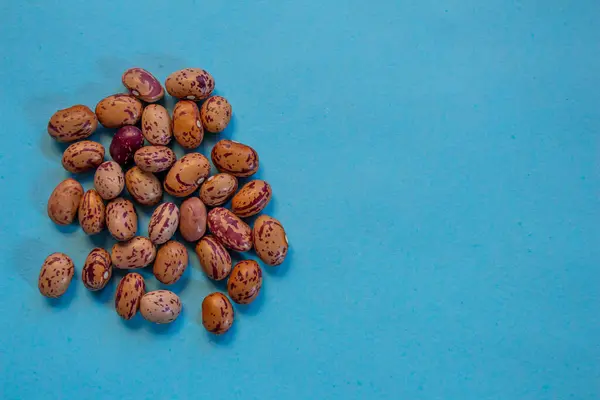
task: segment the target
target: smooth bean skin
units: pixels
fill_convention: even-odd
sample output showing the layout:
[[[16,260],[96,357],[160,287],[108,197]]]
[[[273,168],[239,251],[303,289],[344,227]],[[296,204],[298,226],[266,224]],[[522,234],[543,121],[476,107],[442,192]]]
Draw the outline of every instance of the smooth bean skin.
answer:
[[[96,190],[92,189],[85,193],[80,203],[78,212],[79,222],[82,229],[87,235],[92,235],[100,233],[105,228],[105,206],[103,200]]]
[[[58,184],[50,196],[47,207],[47,211],[48,215],[53,222],[59,225],[70,225],[76,218],[80,203],[84,193],[82,185],[72,178],[68,178]]]
[[[176,155],[169,147],[163,146],[144,146],[135,152],[134,157],[135,164],[144,171],[149,172],[156,173],[165,171],[171,168],[171,167],[176,161]]]
[[[177,103],[173,111],[173,134],[177,142],[183,147],[187,149],[195,149],[201,144],[204,137],[204,130],[201,122],[199,109],[195,102],[187,100],[182,100]]]
[[[115,298],[115,308],[119,316],[126,320],[132,319],[137,313],[139,309],[141,300],[146,291],[146,286],[143,277],[137,273],[129,273],[122,278],[117,287]]]
[[[248,177],[256,173],[259,167],[259,158],[257,152],[249,146],[233,141],[224,139],[216,143],[211,152],[212,161],[216,168],[221,172],[228,173],[237,177]]]
[[[152,242],[147,238],[138,236],[126,242],[118,242],[112,246],[111,259],[114,266],[120,269],[132,269],[143,268],[145,267],[154,261],[156,254],[156,248]]]
[[[256,261],[252,260],[242,260],[235,265],[229,277],[227,285],[229,297],[235,302],[239,304],[249,304],[254,301],[259,294],[262,286],[262,270]]]
[[[104,161],[105,151],[104,147],[99,143],[87,140],[71,144],[63,153],[62,162],[63,167],[68,171],[72,173],[80,173],[89,171],[95,169]]]
[[[179,210],[175,203],[169,202],[160,205],[156,208],[150,218],[148,229],[148,236],[154,244],[162,244],[170,240],[178,228],[179,222]]]
[[[209,97],[215,87],[215,81],[211,74],[202,69],[196,68],[187,68],[172,73],[165,81],[165,88],[170,95],[177,98],[197,101],[205,99]]]
[[[222,244],[213,235],[206,235],[198,242],[195,248],[195,251],[198,257],[202,268],[207,276],[211,279],[219,281],[225,279],[229,274],[231,272],[232,264],[231,256]]]
[[[207,331],[217,335],[223,334],[229,330],[233,324],[234,320],[234,312],[232,304],[226,296],[218,292],[214,292],[205,297],[202,303],[202,321],[203,325]]]
[[[111,279],[112,273],[112,264],[110,254],[104,248],[94,248],[88,255],[85,261],[82,271],[82,282],[87,289],[91,291],[97,291],[103,289]]]
[[[105,200],[111,200],[119,196],[122,192],[125,186],[125,179],[123,171],[120,165],[114,161],[106,161],[97,167],[94,177],[94,186],[101,197]]]
[[[272,217],[265,215],[260,215],[255,221],[252,234],[254,248],[259,258],[266,264],[272,266],[276,266],[282,264],[285,259],[288,252],[289,245],[286,233],[280,221]]]
[[[136,166],[127,171],[125,177],[126,187],[133,199],[140,204],[149,206],[157,204],[161,201],[163,193],[162,187],[159,179],[153,174],[142,170]]]
[[[240,252],[249,251],[252,247],[252,232],[250,227],[238,217],[230,211],[222,207],[218,207],[211,210],[207,216],[207,225],[212,234],[226,247],[232,250]]]
[[[132,202],[123,198],[118,198],[108,203],[106,210],[106,224],[109,231],[115,240],[120,241],[127,241],[135,237],[137,230],[138,220],[135,208]]]
[[[204,181],[210,175],[210,163],[206,157],[199,153],[189,153],[178,159],[169,171],[164,182],[164,188],[166,192],[175,197],[185,197],[193,193]]]
[[[230,103],[222,96],[212,96],[203,103],[200,111],[202,124],[205,130],[212,133],[220,133],[226,128],[230,121],[232,113],[232,108]]]
[[[200,240],[206,231],[207,210],[202,201],[196,197],[190,197],[182,202],[180,209],[180,215],[179,230],[182,236],[186,241],[193,242]]]
[[[187,268],[188,262],[188,253],[186,247],[177,241],[171,240],[160,247],[157,253],[153,268],[153,272],[158,281],[164,284],[174,284],[179,280]]]
[[[166,290],[159,290],[147,293],[141,298],[140,307],[140,312],[143,318],[150,322],[161,324],[167,324],[173,322],[180,315],[182,308],[182,304],[178,296],[173,292]]]
[[[97,128],[98,122],[96,115],[90,108],[84,105],[75,105],[65,109],[59,110],[52,115],[48,124],[47,131],[52,138],[60,142],[72,142],[89,137]]]
[[[144,69],[140,68],[130,68],[123,73],[122,82],[132,95],[139,99],[148,103],[153,103],[164,97],[164,90],[161,84],[151,73]]]
[[[270,184],[262,180],[253,180],[244,185],[240,190],[232,199],[231,208],[232,212],[238,216],[243,218],[258,214],[261,211],[267,206],[271,199],[272,191]]]
[[[99,122],[106,128],[119,128],[126,125],[136,125],[141,117],[143,106],[140,100],[129,94],[115,94],[102,99],[96,106],[95,112]]]
[[[200,189],[199,196],[205,205],[213,207],[223,205],[234,195],[238,188],[238,181],[236,177],[230,174],[224,173],[219,173],[208,178],[202,185]]]
[[[144,108],[141,125],[143,135],[148,142],[153,145],[165,145],[169,144],[172,138],[172,125],[171,118],[165,107],[157,104],[151,104]]]
[[[65,294],[70,284],[74,274],[74,264],[70,257],[63,253],[53,253],[46,258],[42,266],[38,280],[38,289],[43,296],[51,298],[57,298]]]

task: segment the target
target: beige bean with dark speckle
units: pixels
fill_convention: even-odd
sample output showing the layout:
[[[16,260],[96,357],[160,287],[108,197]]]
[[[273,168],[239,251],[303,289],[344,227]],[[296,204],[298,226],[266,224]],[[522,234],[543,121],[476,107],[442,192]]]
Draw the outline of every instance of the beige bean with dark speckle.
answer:
[[[50,298],[56,298],[62,296],[67,290],[74,274],[74,265],[70,257],[63,253],[53,253],[46,258],[41,269],[38,281],[38,288],[41,294]]]
[[[68,178],[57,185],[50,196],[47,207],[47,212],[52,221],[60,225],[69,225],[74,221],[78,211],[79,205],[83,196],[83,188],[79,182],[71,178]]]

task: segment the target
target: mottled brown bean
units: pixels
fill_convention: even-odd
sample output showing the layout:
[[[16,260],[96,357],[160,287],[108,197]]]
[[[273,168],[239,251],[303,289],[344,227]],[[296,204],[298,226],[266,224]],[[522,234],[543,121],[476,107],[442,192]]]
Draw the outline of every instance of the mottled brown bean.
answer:
[[[67,290],[74,274],[74,265],[70,257],[63,253],[53,253],[46,258],[41,269],[38,281],[38,288],[41,294],[50,298],[57,298],[63,295]]]
[[[112,262],[116,268],[123,269],[132,269],[143,268],[145,267],[154,261],[156,254],[156,249],[152,242],[147,238],[139,236],[125,242],[119,242],[113,245],[111,255]]]
[[[212,96],[205,101],[200,110],[202,123],[207,132],[216,133],[222,132],[226,128],[230,121],[232,113],[232,108],[229,102],[223,96]]]
[[[232,198],[231,209],[233,213],[242,218],[249,217],[258,213],[264,209],[270,201],[272,194],[271,186],[265,181],[261,180],[253,180],[244,185],[236,195]]]
[[[92,189],[85,193],[80,203],[78,212],[79,222],[84,232],[89,235],[93,235],[101,232],[105,226],[105,206],[103,200],[96,190]]]
[[[184,245],[175,241],[169,241],[160,247],[157,253],[153,268],[153,272],[155,276],[161,283],[168,284],[174,284],[179,280],[187,268],[188,262],[188,252]]]
[[[173,111],[173,134],[177,142],[183,147],[187,149],[196,149],[201,143],[204,136],[204,132],[200,117],[200,112],[195,102],[187,100],[182,100],[177,103]]]
[[[284,260],[287,254],[289,245],[286,233],[282,225],[277,219],[265,215],[261,215],[255,221],[252,234],[254,247],[257,255],[265,264],[272,266],[280,265]]]
[[[143,205],[155,205],[161,201],[163,193],[160,181],[154,174],[142,170],[136,166],[126,172],[125,179],[127,189],[136,202]]]
[[[231,303],[226,296],[218,292],[214,292],[205,297],[202,303],[202,323],[206,330],[212,333],[219,335],[228,331],[231,327],[234,321],[234,311]]]
[[[143,135],[146,140],[153,145],[165,145],[169,144],[172,138],[172,126],[171,119],[167,110],[163,106],[155,104],[150,104],[143,110],[141,126]]]
[[[173,292],[166,290],[158,290],[156,291],[146,293],[142,298],[140,304],[140,312],[147,321],[159,324],[165,324],[173,322],[180,314],[182,308],[182,304],[178,296]]]
[[[148,236],[154,244],[162,244],[170,240],[178,228],[179,222],[179,210],[175,203],[169,202],[160,205],[156,208],[150,218],[148,229]]]
[[[168,170],[176,162],[176,155],[169,147],[163,146],[145,146],[135,152],[134,157],[135,164],[144,171],[155,173]]]
[[[137,230],[137,224],[138,218],[133,203],[130,201],[122,198],[118,198],[108,203],[106,210],[106,224],[111,235],[118,241],[127,241],[135,237]]]
[[[220,172],[225,172],[238,177],[247,177],[253,175],[259,169],[259,157],[255,150],[249,146],[230,140],[221,140],[215,144],[211,152],[211,156],[213,163]]]
[[[258,295],[262,286],[262,270],[256,261],[252,260],[244,260],[237,263],[234,267],[228,280],[227,286],[229,297],[235,302],[239,304],[248,304],[254,301]]]
[[[209,278],[218,281],[226,278],[229,274],[231,272],[232,264],[231,256],[222,244],[213,235],[206,235],[196,245],[195,250],[203,270]]]
[[[141,116],[143,107],[142,103],[138,99],[131,95],[127,94],[117,94],[106,97],[97,104],[95,111],[97,117],[100,123],[107,128],[119,128],[126,125],[136,125]]]
[[[186,241],[194,242],[200,239],[206,233],[206,227],[207,211],[205,206],[199,198],[195,197],[191,197],[183,201],[180,208],[180,216],[179,229],[182,236]]]
[[[252,249],[252,235],[251,228],[237,216],[230,211],[222,207],[218,207],[211,210],[207,216],[207,224],[209,229],[216,238],[227,247],[235,251],[244,252]]]
[[[112,264],[110,254],[105,249],[99,248],[94,248],[87,256],[82,272],[82,282],[86,288],[92,291],[97,291],[103,289],[107,284],[109,282],[112,275]]]
[[[199,195],[204,204],[212,207],[221,205],[227,202],[235,193],[238,187],[238,182],[236,177],[230,174],[224,173],[220,173],[208,178],[201,186]]]
[[[59,225],[69,225],[74,221],[77,214],[80,203],[84,193],[83,188],[79,182],[71,178],[68,178],[57,185],[50,196],[48,201],[47,210],[48,215],[53,222]]]
[[[185,197],[193,193],[208,176],[210,172],[210,163],[206,157],[199,153],[189,153],[177,160],[169,171],[164,182],[164,188],[166,192],[175,197]]]
[[[212,76],[205,70],[197,68],[187,68],[175,72],[168,76],[165,83],[166,91],[172,96],[182,99],[194,100],[196,101],[205,99],[210,96],[215,86],[215,82]]]
[[[120,165],[113,161],[107,161],[99,165],[95,172],[94,181],[94,186],[97,191],[104,200],[111,200],[119,196],[122,192],[125,186],[125,180],[123,171]]]
[[[91,141],[82,141],[71,144],[63,153],[62,162],[63,167],[68,171],[74,173],[79,173],[88,171],[96,168],[103,162],[105,154],[105,148],[99,143]]]
[[[57,111],[50,119],[47,129],[50,136],[60,142],[71,142],[89,137],[97,128],[98,122],[97,117],[91,109],[84,105],[76,105],[71,107]]]
[[[164,95],[164,89],[158,80],[149,72],[141,68],[133,68],[126,70],[122,77],[122,82],[132,95],[148,103],[152,103],[161,99]]]
[[[115,299],[115,307],[118,314],[125,320],[129,320],[135,316],[139,308],[141,299],[145,293],[146,287],[143,277],[137,273],[129,273],[121,279],[117,287]]]

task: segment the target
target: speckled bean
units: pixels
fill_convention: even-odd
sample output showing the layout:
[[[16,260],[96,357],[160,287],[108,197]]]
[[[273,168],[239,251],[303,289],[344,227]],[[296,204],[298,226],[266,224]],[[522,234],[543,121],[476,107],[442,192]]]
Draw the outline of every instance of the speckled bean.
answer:
[[[238,193],[236,193],[232,200],[231,209],[233,213],[240,217],[248,217],[257,214],[265,208],[271,199],[272,193],[271,186],[266,181],[260,180],[253,180],[243,186]]]
[[[84,193],[83,188],[79,182],[71,178],[68,178],[57,185],[50,196],[48,201],[47,210],[48,215],[53,222],[59,225],[69,225],[74,221],[78,211],[79,205]]]
[[[113,161],[106,161],[99,166],[96,170],[94,178],[94,184],[95,188],[101,197],[105,200],[111,200],[119,196],[123,190],[125,185],[125,180],[123,171],[120,165]]]
[[[128,171],[125,176],[125,180],[127,189],[136,202],[143,205],[154,205],[160,202],[162,198],[162,187],[159,179],[153,174],[149,172],[142,171],[139,167],[135,166]]]
[[[76,105],[71,107],[57,111],[50,119],[47,129],[50,136],[60,142],[71,142],[89,137],[97,128],[98,122],[97,118],[90,108],[84,105]]]
[[[265,215],[261,215],[255,221],[252,234],[254,247],[257,255],[264,263],[271,266],[275,266],[283,263],[288,251],[288,239],[285,231],[281,223],[275,218]]]
[[[86,288],[92,291],[97,291],[103,289],[111,279],[112,273],[112,265],[110,255],[105,249],[99,248],[94,248],[87,256],[82,272],[82,282]]]
[[[252,233],[250,227],[238,217],[230,211],[222,207],[218,207],[211,210],[207,216],[207,221],[208,227],[212,234],[227,247],[235,251],[244,252],[252,249]]]
[[[105,226],[105,206],[103,200],[96,190],[92,189],[85,193],[80,203],[78,212],[79,222],[84,232],[88,235],[93,235],[101,232]]]
[[[195,197],[191,197],[183,201],[180,207],[180,218],[179,229],[182,236],[186,241],[194,242],[200,239],[206,233],[206,227],[207,211],[205,206],[199,198]]]
[[[215,86],[215,82],[212,76],[205,70],[197,68],[187,68],[175,72],[168,76],[165,83],[166,91],[172,96],[182,99],[195,100],[195,101],[202,100],[210,96]]]
[[[111,235],[118,241],[127,241],[135,237],[137,230],[137,216],[136,211],[132,202],[122,198],[118,198],[108,203],[106,210],[106,224]]]
[[[231,327],[234,321],[234,312],[232,304],[226,296],[218,292],[214,292],[205,297],[202,303],[202,323],[206,330],[212,333],[219,335],[228,331]]]
[[[144,171],[155,173],[167,170],[176,162],[176,155],[169,147],[163,146],[145,146],[136,151],[134,156],[134,160],[137,166]]]
[[[85,140],[87,141],[76,142],[70,145],[63,154],[62,161],[63,168],[72,173],[79,173],[88,171],[96,168],[103,162],[105,154],[105,148],[99,143]]]
[[[228,280],[227,285],[229,297],[235,302],[239,304],[248,304],[255,300],[259,293],[262,285],[262,270],[256,261],[252,260],[244,260],[237,263],[234,267]]]
[[[74,274],[74,265],[70,257],[63,253],[53,253],[46,258],[41,269],[38,281],[38,288],[41,294],[50,298],[57,298],[63,295],[67,290]]]
[[[208,176],[210,172],[210,163],[206,157],[199,153],[189,153],[177,160],[169,171],[164,182],[164,188],[167,193],[176,197],[185,197],[193,193]]]
[[[259,157],[255,150],[249,146],[229,140],[221,140],[215,144],[211,152],[211,156],[213,163],[220,172],[225,172],[238,177],[247,177],[252,175],[259,169]]]
[[[148,103],[152,103],[161,99],[164,95],[164,89],[158,80],[149,72],[141,68],[130,68],[122,75],[122,84],[128,89],[131,94],[139,99]]]
[[[213,235],[206,235],[196,245],[195,250],[202,268],[208,277],[211,279],[219,281],[227,277],[231,271],[232,265],[231,256],[222,244]]]
[[[236,191],[238,187],[238,183],[237,178],[232,175],[225,173],[220,173],[208,178],[202,185],[199,192],[200,198],[204,203],[205,205],[212,206],[218,206],[227,202]]]
[[[141,124],[142,132],[146,140],[153,145],[165,145],[169,144],[172,138],[172,127],[171,118],[165,107],[157,104],[149,104],[143,111]]]
[[[152,242],[147,238],[138,236],[126,242],[119,242],[113,245],[111,255],[112,262],[116,268],[123,269],[133,269],[145,267],[154,261],[156,254],[156,249]]]
[[[221,132],[226,128],[230,121],[232,113],[232,108],[229,102],[223,96],[212,96],[205,101],[202,105],[200,113],[201,113],[201,119],[203,126],[208,132],[215,133]]]
[[[173,111],[173,134],[177,142],[183,147],[187,149],[196,149],[201,143],[204,136],[204,130],[200,118],[200,112],[195,102],[187,100],[182,100],[177,103]]]
[[[96,115],[100,123],[107,128],[118,128],[127,125],[135,125],[141,117],[143,106],[140,100],[129,94],[115,94],[105,98],[98,103],[95,110]]]
[[[173,292],[166,290],[159,290],[146,293],[142,298],[140,304],[140,312],[145,320],[159,324],[165,324],[173,322],[180,314],[182,308],[182,304],[178,296]]]
[[[188,262],[188,253],[186,247],[182,244],[176,241],[171,240],[160,247],[157,253],[153,268],[153,272],[158,281],[164,284],[174,284],[179,280],[187,268]]]
[[[125,320],[129,320],[135,316],[139,308],[141,299],[145,293],[146,287],[143,277],[137,273],[129,273],[121,279],[117,287],[115,299],[115,307],[118,314]]]
[[[169,202],[160,205],[155,209],[150,219],[148,229],[148,236],[154,244],[162,244],[171,239],[177,229],[179,222],[179,211],[175,203]]]

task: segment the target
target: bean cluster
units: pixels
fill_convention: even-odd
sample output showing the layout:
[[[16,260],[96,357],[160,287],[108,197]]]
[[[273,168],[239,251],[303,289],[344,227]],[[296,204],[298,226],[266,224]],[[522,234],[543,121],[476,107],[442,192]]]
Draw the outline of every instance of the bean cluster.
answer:
[[[188,68],[173,73],[165,80],[165,88],[149,71],[133,67],[123,74],[122,81],[129,93],[115,94],[102,99],[93,111],[85,105],[77,105],[57,111],[48,122],[48,132],[53,139],[70,144],[63,153],[62,162],[63,168],[76,175],[94,170],[94,188],[86,191],[76,179],[69,178],[57,184],[48,201],[48,216],[57,225],[68,225],[77,221],[86,235],[95,235],[107,229],[116,242],[111,249],[95,248],[90,251],[81,270],[82,282],[91,291],[103,290],[112,278],[113,269],[133,270],[152,266],[153,274],[162,284],[171,285],[179,280],[188,266],[188,250],[173,237],[178,230],[183,240],[195,243],[195,251],[205,275],[214,281],[227,280],[227,296],[219,292],[209,294],[202,302],[202,321],[206,330],[215,334],[227,333],[234,321],[234,309],[229,299],[238,304],[249,304],[258,297],[262,284],[262,269],[256,261],[247,259],[232,265],[231,251],[246,252],[252,249],[263,263],[270,266],[280,265],[288,253],[288,240],[282,225],[275,217],[259,215],[251,228],[243,219],[259,214],[273,197],[270,184],[262,180],[250,180],[238,190],[238,179],[250,177],[259,169],[259,156],[251,146],[229,140],[221,140],[212,148],[209,159],[196,150],[202,142],[205,132],[218,133],[226,129],[232,115],[232,105],[222,96],[212,95],[216,80],[204,69]],[[123,319],[132,319],[139,311],[146,320],[156,323],[170,323],[180,315],[182,304],[179,295],[167,290],[147,291],[144,278],[136,272],[129,272],[119,281],[115,296],[115,310]],[[60,252],[49,255],[42,264],[38,284],[41,295],[53,298],[60,297],[67,291],[75,271],[74,264],[69,256]],[[99,125],[116,130],[109,148],[111,160],[105,161],[106,150],[102,144],[87,139]],[[138,215],[134,204],[155,207],[150,218],[147,236],[138,235]],[[168,94],[178,99],[171,116],[165,107],[156,103],[165,97],[165,89]],[[179,159],[169,146],[173,140],[189,152]],[[164,193],[183,200],[180,204],[163,201]],[[211,162],[220,173],[211,176]],[[230,209],[224,206],[230,201]]]

